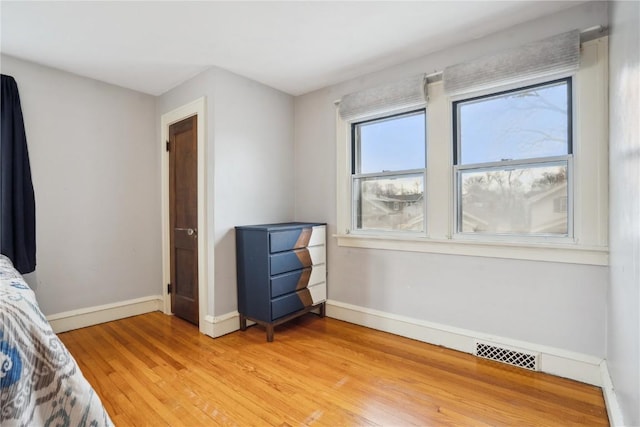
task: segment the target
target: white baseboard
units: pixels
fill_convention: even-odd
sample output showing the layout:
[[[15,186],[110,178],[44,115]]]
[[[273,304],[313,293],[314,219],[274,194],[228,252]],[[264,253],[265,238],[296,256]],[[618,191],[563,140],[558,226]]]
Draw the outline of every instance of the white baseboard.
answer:
[[[219,316],[206,315],[204,318],[204,322],[201,322],[200,331],[205,334],[214,338],[231,333],[240,329],[239,324],[239,314],[236,310]],[[255,325],[255,321],[247,320],[247,326]],[[319,308],[316,308],[310,312],[319,313]]]
[[[600,366],[604,359],[588,355],[536,344],[449,326],[420,320],[344,303],[336,301],[328,300],[326,307],[326,316],[436,345],[468,353],[473,354],[476,340],[487,341],[508,347],[513,347],[532,352],[540,353],[540,371],[598,386],[602,386],[602,380]]]
[[[596,357],[540,345],[429,322],[335,301],[328,300],[326,306],[326,316],[379,330],[472,354],[477,340],[487,341],[502,345],[540,353],[540,371],[603,387],[603,381],[611,382],[608,372],[601,367],[603,360]],[[162,310],[163,304],[162,295],[146,297],[56,314],[46,317],[53,329],[57,333],[94,325],[136,315]],[[202,333],[215,338],[239,330],[239,313],[235,311],[219,316],[206,315],[200,327]],[[608,394],[615,397],[612,386]],[[254,324],[248,320],[248,325]]]
[[[602,389],[606,406],[610,424],[613,427],[620,427],[625,426],[622,412],[619,404],[608,368],[606,360],[601,363]]]
[[[205,315],[205,324],[201,326],[200,330],[207,335],[216,338],[235,331],[239,329],[239,313],[236,311],[219,316]]]
[[[215,338],[231,333],[240,329],[239,324],[239,313],[236,311],[228,313],[219,316],[205,315],[205,324],[200,326],[200,331],[205,334]],[[255,324],[255,323],[247,319],[247,326]]]
[[[335,301],[330,300],[326,301],[326,316],[402,336],[472,354],[474,349],[476,340],[487,341],[502,345],[540,353],[540,371],[602,387],[610,423],[614,426],[624,426],[622,414],[605,360],[592,356],[540,345],[425,321]],[[163,311],[163,296],[157,295],[55,314],[47,317],[54,331],[58,333],[155,311]],[[219,316],[206,315],[200,326],[201,332],[214,338],[239,330],[239,313],[235,311]],[[248,320],[247,325],[255,324]]]
[[[47,316],[47,319],[51,325],[54,332],[58,333],[90,326],[155,311],[161,311],[163,306],[162,296],[158,295],[139,298],[115,303],[64,312]]]

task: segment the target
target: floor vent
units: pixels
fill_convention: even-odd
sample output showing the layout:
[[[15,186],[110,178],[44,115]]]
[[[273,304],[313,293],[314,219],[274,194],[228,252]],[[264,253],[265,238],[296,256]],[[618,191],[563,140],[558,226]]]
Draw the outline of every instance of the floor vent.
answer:
[[[484,358],[527,369],[534,371],[538,371],[539,361],[539,354],[527,352],[495,345],[490,343],[476,342],[475,355]]]

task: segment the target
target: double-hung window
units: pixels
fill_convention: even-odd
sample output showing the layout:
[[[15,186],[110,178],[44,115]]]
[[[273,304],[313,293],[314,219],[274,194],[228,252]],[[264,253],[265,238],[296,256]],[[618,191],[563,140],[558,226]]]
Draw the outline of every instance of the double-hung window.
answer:
[[[337,168],[336,187],[336,235],[338,246],[601,265],[608,264],[608,238],[607,65],[607,37],[580,42],[578,31],[563,34],[446,68],[441,79],[431,74],[424,89],[422,78],[401,81],[345,95],[340,99],[336,113]]]
[[[352,139],[352,201],[351,205],[353,230],[408,232],[425,232],[425,182],[426,150],[425,109],[351,124]]]
[[[572,89],[571,78],[567,78],[512,90],[453,102],[456,232],[465,235],[477,234],[572,237],[571,183],[572,179]]]

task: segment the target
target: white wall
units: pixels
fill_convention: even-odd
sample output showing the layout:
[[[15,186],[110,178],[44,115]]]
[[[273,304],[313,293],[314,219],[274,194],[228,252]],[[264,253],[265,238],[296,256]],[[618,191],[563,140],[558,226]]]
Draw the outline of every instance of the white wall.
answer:
[[[18,83],[25,123],[36,203],[37,269],[25,278],[34,289],[43,312],[48,315],[83,308],[161,294],[160,213],[159,171],[156,159],[154,97],[2,55],[1,73],[12,75]]]
[[[289,221],[293,219],[294,164],[293,147],[293,97],[248,79],[214,67],[160,96],[157,102],[157,113],[158,117],[202,96],[206,96],[207,110],[206,126],[207,162],[207,205],[208,251],[213,262],[209,263],[209,288],[208,314],[218,316],[237,310],[235,251],[235,225]]]
[[[610,286],[607,298],[607,363],[618,401],[622,411],[625,425],[640,425],[640,198],[640,2],[611,2],[610,7],[610,225]]]
[[[328,239],[329,298],[341,302],[414,318],[601,357],[605,356],[605,306],[608,271],[607,267],[389,251],[338,247],[333,239]],[[605,2],[583,4],[543,19],[536,20],[466,44],[449,48],[412,61],[295,98],[296,190],[295,219],[300,220],[324,220],[329,223],[329,235],[336,233],[336,133],[334,101],[345,94],[423,72],[441,71],[445,66],[576,28],[581,29],[607,24],[607,11]]]

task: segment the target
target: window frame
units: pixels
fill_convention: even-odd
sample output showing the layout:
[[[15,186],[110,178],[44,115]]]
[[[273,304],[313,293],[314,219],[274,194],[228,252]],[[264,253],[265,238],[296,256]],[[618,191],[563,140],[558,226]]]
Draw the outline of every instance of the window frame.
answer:
[[[574,242],[574,209],[573,202],[574,174],[573,169],[574,123],[576,119],[574,112],[574,93],[573,86],[574,75],[568,75],[560,78],[554,77],[534,83],[526,82],[520,86],[516,83],[513,87],[506,88],[500,87],[489,89],[481,95],[469,96],[464,94],[451,98],[454,193],[453,198],[454,208],[453,239],[495,239],[508,241],[512,240]],[[552,86],[561,82],[566,83],[567,91],[567,154],[542,157],[535,157],[518,159],[462,164],[462,148],[459,105],[485,99],[489,100],[532,89]],[[567,234],[550,233],[486,232],[471,232],[462,230],[463,215],[462,208],[462,187],[461,176],[463,172],[474,171],[479,172],[491,170],[502,170],[532,168],[542,165],[558,165],[566,163],[567,171]]]
[[[454,235],[455,219],[452,123],[452,101],[498,91],[497,87],[451,96],[445,93],[442,81],[432,77],[428,81],[429,102],[426,106],[427,144],[426,186],[425,190],[427,227],[425,236],[410,236],[387,233],[353,232],[351,225],[351,121],[341,120],[336,101],[335,121],[336,127],[336,220],[334,237],[339,248],[359,248],[512,259],[604,266],[608,265],[608,114],[606,109],[608,104],[608,36],[581,43],[580,68],[573,74],[572,89],[572,112],[574,116],[572,131],[572,143],[573,194],[573,241],[565,239],[517,239],[512,236],[483,236],[467,238]],[[524,78],[517,82],[511,80],[499,89],[506,90],[566,77],[566,74]],[[379,117],[404,111],[399,109],[367,118]]]
[[[357,234],[372,235],[425,236],[427,232],[427,199],[426,194],[427,190],[428,134],[427,136],[428,123],[426,107],[422,106],[366,117],[359,118],[349,121],[350,135],[350,163],[351,167],[350,174],[350,233]],[[422,175],[423,185],[423,196],[422,200],[423,210],[422,231],[400,230],[368,229],[357,228],[358,212],[356,194],[356,181],[360,179],[394,177],[402,177],[410,175]],[[424,118],[425,134],[424,147],[424,168],[362,173],[357,172],[360,168],[358,164],[361,149],[357,132],[358,125],[397,118],[405,116],[418,115],[420,113]]]

